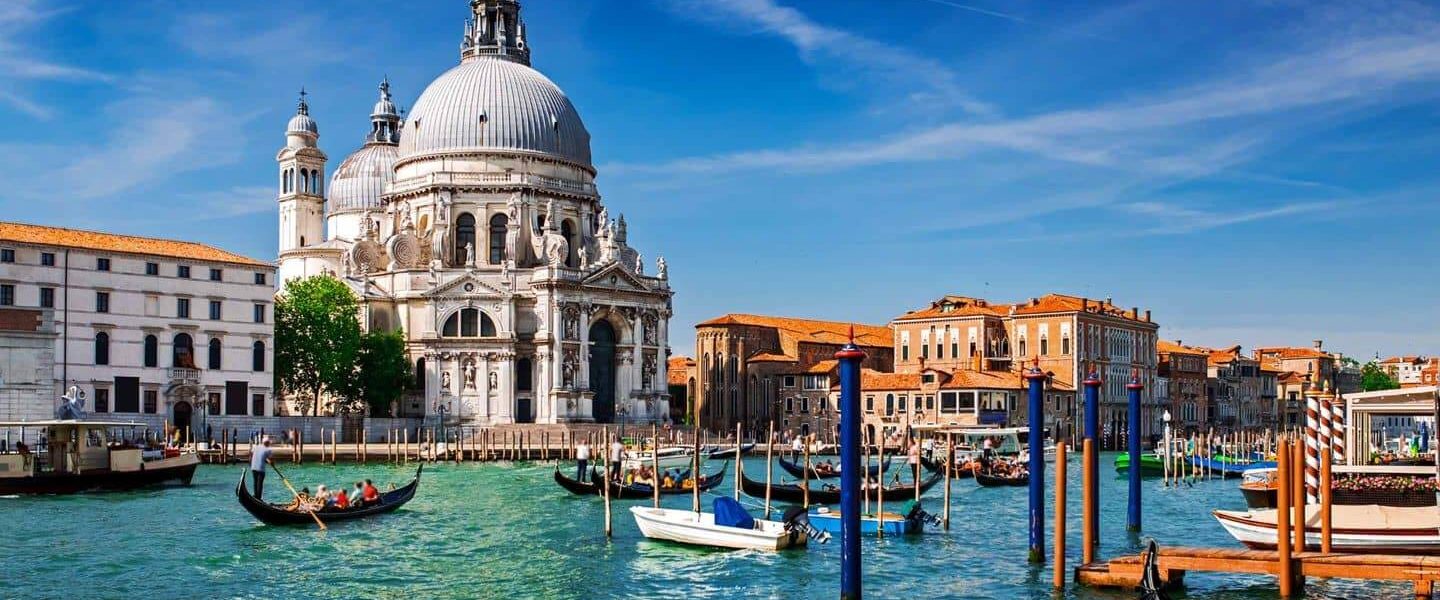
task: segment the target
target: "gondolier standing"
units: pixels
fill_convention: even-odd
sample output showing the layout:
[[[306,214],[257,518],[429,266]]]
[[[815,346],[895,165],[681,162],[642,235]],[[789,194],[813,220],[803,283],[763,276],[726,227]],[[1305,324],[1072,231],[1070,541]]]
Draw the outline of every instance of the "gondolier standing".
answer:
[[[590,457],[591,450],[589,446],[585,441],[580,441],[576,448],[577,470],[576,480],[583,482],[588,481],[587,472],[587,468]]]
[[[263,483],[266,473],[267,465],[272,464],[271,457],[273,451],[270,438],[266,436],[262,441],[261,446],[254,449],[252,453],[250,467],[255,498],[263,498]]]
[[[624,452],[624,445],[620,440],[618,435],[612,438],[612,441],[609,451],[609,471],[606,475],[610,478],[619,481],[622,476],[621,466]]]

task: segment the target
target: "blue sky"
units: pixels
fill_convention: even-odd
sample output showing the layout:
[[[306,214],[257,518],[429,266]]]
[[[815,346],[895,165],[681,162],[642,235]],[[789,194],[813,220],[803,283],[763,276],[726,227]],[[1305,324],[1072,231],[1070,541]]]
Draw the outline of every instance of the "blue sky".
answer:
[[[1352,355],[1437,352],[1437,220],[1440,210],[1440,8],[1401,2],[1229,2],[1040,3],[1021,0],[729,0],[529,0],[525,9],[536,66],[569,93],[589,128],[606,203],[631,223],[631,242],[649,258],[666,255],[677,294],[672,346],[688,354],[693,323],[729,311],[881,322],[949,292],[1012,301],[1053,291],[1113,298],[1121,305],[1152,309],[1165,337],[1212,345],[1308,344],[1314,337]],[[456,63],[464,0],[289,2],[279,3],[9,0],[0,7],[0,165],[0,218],[205,241],[266,260],[275,255],[274,162],[299,86],[307,87],[332,167],[362,143],[377,82],[388,73],[399,103],[410,105],[430,80]]]

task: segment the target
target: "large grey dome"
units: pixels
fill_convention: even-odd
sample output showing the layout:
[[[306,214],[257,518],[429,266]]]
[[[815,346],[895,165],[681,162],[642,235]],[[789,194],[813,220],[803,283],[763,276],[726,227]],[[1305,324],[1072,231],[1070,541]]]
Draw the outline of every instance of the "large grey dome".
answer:
[[[329,212],[379,207],[381,194],[393,179],[393,168],[398,155],[395,145],[371,143],[365,146],[342,161],[333,173],[328,192]]]
[[[591,168],[590,136],[573,105],[561,90],[545,76],[525,64],[491,57],[471,58],[443,74],[429,85],[418,99],[407,119],[401,136],[399,154],[401,159],[435,153],[511,150],[541,153]]]

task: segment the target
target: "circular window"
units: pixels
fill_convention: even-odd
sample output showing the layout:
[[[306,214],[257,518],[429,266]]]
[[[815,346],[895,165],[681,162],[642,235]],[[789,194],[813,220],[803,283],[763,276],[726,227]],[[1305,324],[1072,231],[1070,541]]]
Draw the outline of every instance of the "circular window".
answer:
[[[464,290],[467,292],[473,292],[475,288],[475,287],[473,283],[466,283],[464,286]]]

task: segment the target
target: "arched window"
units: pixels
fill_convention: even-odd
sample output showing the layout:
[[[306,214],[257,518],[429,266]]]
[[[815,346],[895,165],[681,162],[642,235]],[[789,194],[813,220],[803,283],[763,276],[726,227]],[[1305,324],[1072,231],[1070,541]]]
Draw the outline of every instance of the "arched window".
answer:
[[[153,335],[147,335],[144,339],[144,367],[158,367],[158,338]]]
[[[220,339],[216,338],[211,338],[208,343],[208,369],[221,369],[221,364],[222,344]]]
[[[578,255],[578,237],[576,234],[576,228],[572,220],[566,219],[561,222],[561,233],[568,243],[568,253],[565,261],[565,265],[571,268],[575,268],[579,266]]]
[[[259,372],[264,372],[266,363],[265,352],[265,344],[261,341],[255,341],[252,347],[252,371]]]
[[[322,184],[323,186],[321,173],[318,169],[312,171],[311,192],[316,195],[321,195],[323,191]]]
[[[532,390],[532,364],[529,358],[519,358],[516,363],[516,391],[526,392]]]
[[[467,213],[459,216],[456,221],[456,227],[453,251],[453,261],[455,265],[466,265],[467,247],[475,244],[476,225],[474,216]]]
[[[496,214],[490,219],[489,234],[489,260],[490,264],[499,264],[505,260],[505,251],[506,237],[508,225],[508,217],[504,214]]]
[[[299,190],[302,194],[310,191],[311,183],[311,174],[310,170],[301,168],[300,173],[300,186]]]
[[[498,334],[495,324],[488,315],[474,308],[464,308],[450,316],[444,323],[441,333],[442,337],[494,337]]]
[[[185,333],[180,333],[174,336],[172,346],[172,366],[179,368],[195,368],[193,353],[193,344],[191,336]]]
[[[94,363],[97,365],[109,365],[109,335],[105,332],[99,332],[95,334],[94,342],[95,346],[94,351]]]

